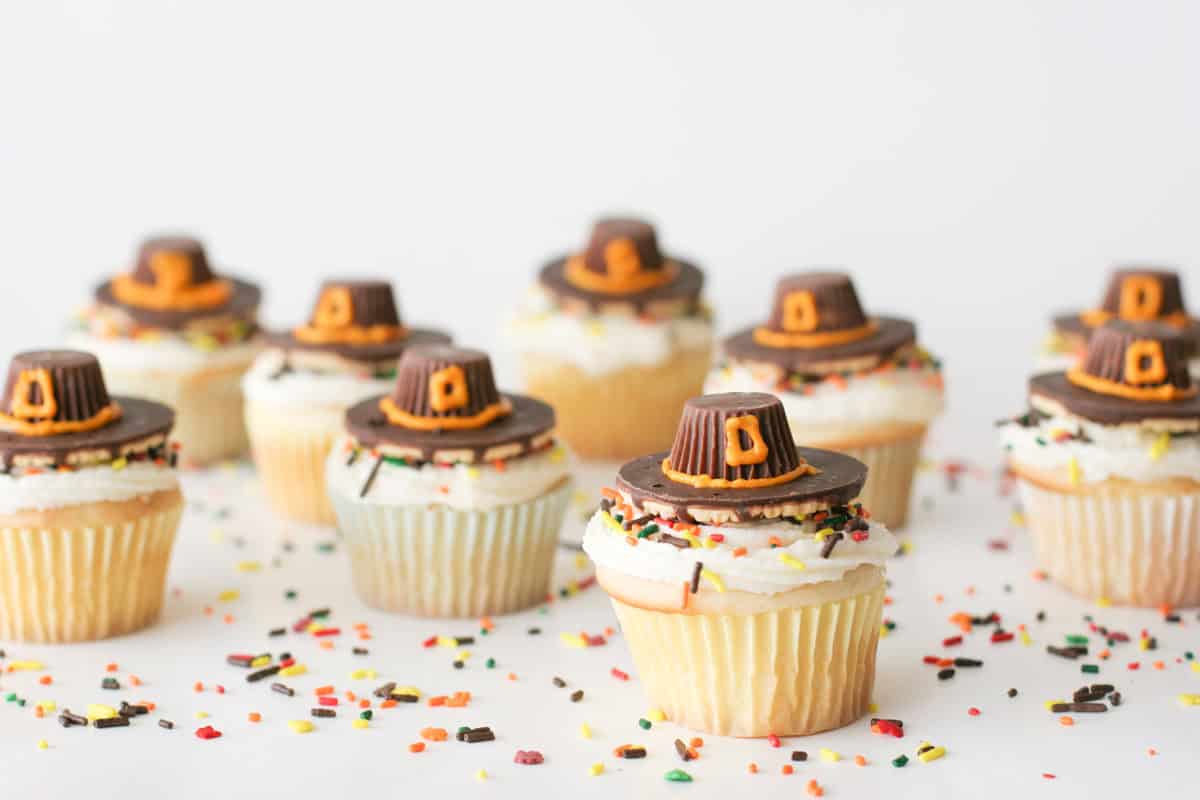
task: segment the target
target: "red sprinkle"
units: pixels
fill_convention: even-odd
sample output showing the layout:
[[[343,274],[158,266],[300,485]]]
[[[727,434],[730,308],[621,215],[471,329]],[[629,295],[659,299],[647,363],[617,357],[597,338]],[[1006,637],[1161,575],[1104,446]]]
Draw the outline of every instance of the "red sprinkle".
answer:
[[[630,678],[629,674],[615,667],[611,668],[611,675],[616,678],[622,681],[628,681]]]
[[[214,728],[210,725],[197,729],[196,734],[197,737],[205,740],[209,740],[221,737],[222,733]]]
[[[1014,639],[1014,634],[1007,632],[996,632],[991,635],[990,640],[993,643],[1001,643],[1011,641]]]
[[[336,696],[328,695],[318,697],[318,702],[320,706],[339,706],[339,700]]]
[[[323,628],[313,631],[313,636],[318,637],[324,637],[338,635],[341,633],[340,628]]]
[[[979,716],[981,713],[980,709],[971,706],[968,710],[968,714],[971,716]]]
[[[945,647],[949,647],[959,645],[961,645],[963,641],[963,637],[961,635],[945,638],[941,644]]]
[[[773,734],[768,734],[767,740],[770,746],[774,748],[778,748],[781,747],[781,741],[777,735]]]

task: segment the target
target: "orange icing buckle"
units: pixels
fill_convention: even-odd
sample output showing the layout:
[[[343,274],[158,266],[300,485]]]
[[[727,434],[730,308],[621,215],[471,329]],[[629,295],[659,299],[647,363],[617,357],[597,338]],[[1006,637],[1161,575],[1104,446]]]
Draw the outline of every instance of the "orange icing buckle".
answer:
[[[669,283],[675,279],[679,271],[678,263],[666,261],[660,270],[643,270],[635,248],[630,255],[627,251],[633,247],[630,241],[626,247],[618,244],[624,240],[617,239],[608,244],[604,252],[608,270],[604,275],[587,269],[581,256],[572,256],[566,262],[564,274],[567,281],[577,288],[607,294],[629,294],[649,290]]]
[[[404,338],[407,334],[407,330],[404,326],[384,325],[377,325],[365,327],[355,326],[336,328],[305,325],[293,329],[293,335],[299,341],[316,344],[379,344]]]
[[[1125,355],[1125,367],[1124,372],[1126,380],[1135,384],[1160,384],[1167,379],[1167,370],[1162,349],[1161,343],[1155,340],[1136,340],[1127,347]]]
[[[1097,393],[1136,400],[1166,402],[1193,397],[1199,392],[1197,387],[1182,389],[1170,384],[1151,387],[1137,387],[1097,377],[1084,372],[1079,368],[1073,368],[1067,372],[1067,378],[1072,384]]]
[[[700,489],[749,489],[769,487],[789,482],[806,475],[818,474],[820,470],[808,463],[802,463],[794,469],[781,475],[767,478],[739,479],[731,480],[716,478],[706,475],[691,475],[671,469],[669,457],[662,461],[662,473],[670,480]]]
[[[506,400],[490,405],[477,414],[467,417],[425,417],[414,415],[396,406],[390,397],[385,397],[380,400],[379,406],[391,424],[410,429],[427,431],[440,430],[465,430],[482,428],[494,420],[512,413],[511,404]]]
[[[429,402],[432,409],[437,412],[445,412],[455,410],[468,404],[469,396],[465,373],[459,365],[451,365],[435,372],[429,378]]]
[[[115,403],[111,403],[89,419],[76,421],[62,421],[48,420],[34,421],[21,418],[17,416],[0,413],[0,429],[23,436],[39,437],[59,434],[84,432],[100,428],[120,418],[122,409]]]
[[[156,270],[157,283],[153,285],[139,283],[129,274],[115,276],[110,284],[114,299],[124,304],[141,308],[162,311],[189,311],[213,308],[226,303],[232,294],[232,284],[226,280],[215,280],[199,285],[178,284],[178,273],[171,270]]]
[[[755,342],[764,346],[778,348],[791,348],[810,349],[840,345],[858,341],[869,337],[877,331],[879,325],[872,320],[863,325],[848,329],[814,333],[774,331],[764,327],[757,328],[753,334]]]
[[[53,418],[57,413],[57,406],[51,374],[48,369],[41,368],[30,370],[22,370],[19,374],[12,393],[11,408],[13,417],[24,420]],[[30,401],[33,386],[38,387],[40,399],[36,404]]]
[[[1122,281],[1119,300],[1119,315],[1122,319],[1134,321],[1150,321],[1156,319],[1160,311],[1162,303],[1162,286],[1159,280],[1149,275],[1132,275]]]
[[[807,333],[815,330],[819,323],[819,315],[812,292],[808,291],[796,291],[787,294],[783,301],[782,318],[782,326],[788,333]]]
[[[767,457],[769,450],[762,437],[758,418],[752,415],[728,418],[725,422],[726,444],[725,460],[728,466],[756,465],[762,463]],[[740,434],[744,431],[750,438],[753,446],[748,450],[742,447]]]

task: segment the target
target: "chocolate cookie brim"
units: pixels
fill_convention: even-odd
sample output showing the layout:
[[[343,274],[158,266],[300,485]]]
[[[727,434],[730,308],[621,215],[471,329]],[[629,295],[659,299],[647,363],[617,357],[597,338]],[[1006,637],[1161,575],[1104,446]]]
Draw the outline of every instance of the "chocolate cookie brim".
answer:
[[[1060,333],[1083,338],[1086,342],[1096,328],[1087,325],[1081,320],[1079,312],[1059,314],[1052,318],[1053,329]],[[1178,329],[1183,336],[1189,340],[1193,357],[1200,352],[1200,319],[1192,319],[1184,326]]]
[[[1056,403],[1072,414],[1100,424],[1111,425],[1138,423],[1148,420],[1175,420],[1200,419],[1200,396],[1171,402],[1151,402],[1095,393],[1071,383],[1062,371],[1037,375],[1030,379],[1029,392],[1031,397],[1041,397]]]
[[[175,414],[171,408],[160,403],[136,398],[112,396],[112,400],[120,406],[122,414],[117,421],[92,431],[44,436],[26,436],[0,430],[0,460],[7,469],[19,457],[37,457],[47,459],[56,466],[69,463],[73,454],[107,451],[110,458],[118,457],[123,447],[155,436],[166,435],[174,425]]]
[[[802,372],[806,366],[872,357],[882,360],[904,347],[916,343],[916,327],[911,321],[889,317],[872,317],[879,327],[873,335],[857,341],[828,347],[808,348],[779,348],[760,345],[754,338],[754,333],[758,326],[740,331],[724,341],[723,345],[725,354],[736,361],[772,364],[790,372]]]
[[[661,303],[682,302],[693,306],[698,304],[700,294],[703,288],[704,276],[700,269],[693,264],[675,259],[671,259],[679,268],[678,276],[670,283],[640,292],[625,294],[615,294],[591,291],[577,287],[565,278],[566,257],[551,262],[542,268],[539,277],[541,285],[559,297],[583,303],[595,309],[615,304],[629,304],[639,313],[651,305]]]
[[[628,494],[636,505],[641,506],[647,500],[675,508],[678,516],[685,518],[689,515],[688,509],[704,508],[730,510],[740,517],[753,508],[817,502],[832,505],[843,505],[858,497],[866,480],[868,468],[865,464],[847,455],[814,448],[797,447],[797,455],[822,471],[815,475],[807,475],[792,481],[774,486],[748,489],[727,489],[699,488],[667,478],[662,471],[662,461],[670,455],[668,451],[635,459],[621,466],[617,478],[618,489]]]
[[[239,279],[227,277],[233,287],[229,299],[223,304],[207,308],[185,311],[149,309],[122,303],[113,296],[111,282],[107,281],[97,287],[94,294],[96,301],[102,305],[119,308],[138,323],[146,326],[171,330],[179,330],[198,320],[227,317],[248,321],[252,321],[256,316],[261,300],[261,289],[256,285]]]
[[[381,395],[358,403],[346,412],[345,420],[347,432],[361,445],[368,448],[387,447],[403,451],[412,450],[423,461],[443,461],[439,454],[469,453],[475,462],[484,460],[489,452],[517,444],[520,448],[519,455],[527,454],[555,427],[555,413],[548,404],[527,396],[502,394],[512,405],[511,413],[482,428],[466,430],[423,431],[410,429],[389,423],[380,408]]]
[[[300,351],[332,354],[351,361],[374,363],[398,359],[407,348],[423,345],[450,344],[451,338],[449,334],[430,329],[409,329],[406,338],[376,344],[322,343],[306,342],[297,339],[291,331],[263,333],[263,339],[267,344],[285,351]]]

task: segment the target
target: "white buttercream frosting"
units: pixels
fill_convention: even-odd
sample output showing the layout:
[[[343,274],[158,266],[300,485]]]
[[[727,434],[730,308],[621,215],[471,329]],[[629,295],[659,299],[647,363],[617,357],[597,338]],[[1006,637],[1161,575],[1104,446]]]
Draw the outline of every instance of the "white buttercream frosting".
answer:
[[[53,509],[107,501],[118,502],[177,488],[179,484],[175,471],[169,467],[148,462],[134,462],[118,470],[107,464],[62,471],[48,470],[36,473],[0,474],[0,514],[10,514],[22,511]]]
[[[774,368],[733,364],[711,372],[705,386],[705,393],[740,392],[768,392],[779,397],[792,424],[797,427],[808,427],[825,423],[872,423],[883,422],[928,423],[942,412],[944,403],[939,371],[932,367],[894,369],[889,371],[854,374],[839,381],[829,380],[808,384],[804,392],[779,390],[780,371]]]
[[[1175,437],[1134,424],[1106,426],[1076,417],[1055,416],[1040,421],[1036,426],[1023,427],[1015,422],[1002,427],[1003,442],[1012,461],[1041,471],[1076,470],[1080,482],[1099,482],[1113,477],[1146,482],[1182,477],[1200,480],[1200,436],[1191,435]],[[1086,438],[1077,438],[1081,430]]]
[[[295,408],[314,407],[348,407],[372,396],[390,393],[394,386],[394,378],[374,378],[366,367],[357,373],[333,371],[314,371],[306,369],[297,369],[279,374],[286,357],[282,351],[274,349],[261,353],[242,380],[242,388],[248,400],[266,405]]]
[[[799,524],[778,520],[715,527],[699,525],[694,536],[702,543],[715,533],[725,540],[713,548],[702,546],[682,549],[668,543],[639,538],[635,547],[626,542],[627,534],[616,529],[605,512],[599,510],[589,521],[583,540],[583,549],[598,566],[633,577],[673,584],[690,582],[697,561],[721,583],[723,589],[770,595],[788,591],[802,586],[837,580],[861,565],[882,566],[898,549],[897,539],[883,524],[872,522],[866,540],[859,542],[847,536],[836,544],[829,559],[820,558],[823,543],[816,538],[816,526],[811,522]],[[745,555],[734,555],[737,548],[745,548]],[[772,538],[779,544],[772,547]]]
[[[557,306],[551,293],[536,286],[506,327],[506,337],[515,352],[549,356],[572,364],[590,375],[603,375],[631,366],[653,366],[666,362],[678,352],[712,347],[713,325],[704,313],[663,319],[651,319],[616,313],[568,313]]]
[[[521,503],[538,498],[561,483],[569,474],[567,454],[561,446],[554,446],[535,454],[505,461],[502,469],[490,463],[442,465],[427,463],[415,467],[385,462],[381,465],[366,497],[358,497],[377,460],[365,451],[349,465],[347,451],[354,441],[345,436],[333,448],[326,464],[326,475],[329,491],[357,502],[378,505],[443,505],[462,510],[487,510],[502,506]]]
[[[77,330],[69,335],[66,343],[69,347],[92,353],[98,358],[104,368],[119,371],[143,371],[188,372],[199,369],[231,366],[252,362],[260,347],[251,340],[206,349],[197,346],[183,337],[169,333],[142,338],[101,337]]]

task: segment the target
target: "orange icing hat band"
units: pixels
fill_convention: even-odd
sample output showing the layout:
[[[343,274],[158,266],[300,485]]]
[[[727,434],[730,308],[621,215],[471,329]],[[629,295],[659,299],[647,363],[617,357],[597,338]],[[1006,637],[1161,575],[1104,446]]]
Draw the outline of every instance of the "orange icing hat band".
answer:
[[[1198,387],[1183,389],[1170,384],[1152,387],[1136,387],[1090,375],[1077,367],[1067,371],[1067,378],[1072,384],[1097,393],[1136,400],[1166,402],[1193,397],[1200,391]]]
[[[202,310],[217,307],[227,302],[232,294],[232,284],[226,280],[215,280],[196,285],[188,285],[161,279],[158,284],[152,285],[136,282],[130,274],[116,276],[111,283],[112,296],[118,301],[127,305],[159,311],[187,311]]]
[[[512,410],[511,404],[506,400],[486,406],[483,411],[469,417],[426,417],[414,415],[396,406],[390,397],[385,397],[380,400],[379,406],[391,424],[414,430],[464,430],[481,428],[498,418],[508,415]]]
[[[1093,309],[1079,313],[1079,320],[1088,327],[1098,327],[1118,316],[1112,313],[1101,309]],[[1177,311],[1155,320],[1179,328],[1187,326],[1191,322],[1191,318],[1185,311]]]
[[[328,328],[305,325],[293,328],[293,334],[297,340],[308,343],[319,344],[335,343],[340,344],[379,344],[398,340],[408,336],[408,330],[403,326],[393,325],[351,326],[335,328]]]
[[[58,434],[86,432],[100,428],[120,418],[122,409],[115,403],[111,403],[88,419],[73,421],[60,421],[50,420],[32,421],[0,412],[0,429],[22,436],[48,436]]]
[[[807,475],[819,474],[820,470],[807,463],[802,463],[794,469],[780,475],[766,478],[742,479],[727,480],[706,475],[691,475],[671,469],[669,457],[662,462],[662,472],[670,480],[700,489],[710,488],[719,489],[750,489],[768,487],[786,483]]]
[[[854,328],[833,331],[808,333],[800,332],[781,332],[762,327],[756,329],[753,334],[754,341],[766,347],[811,349],[846,344],[864,339],[877,332],[878,324],[872,319],[865,324]]]
[[[677,263],[667,260],[659,270],[620,270],[603,274],[587,269],[582,256],[577,255],[569,258],[565,266],[564,275],[567,281],[580,289],[608,294],[630,294],[649,290],[669,283],[675,279],[680,271]]]

